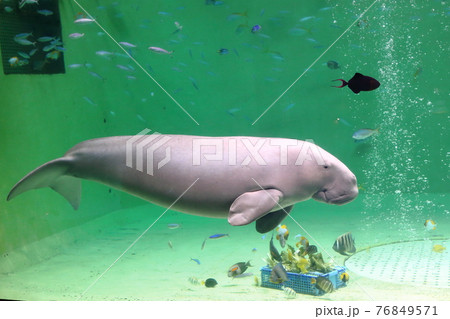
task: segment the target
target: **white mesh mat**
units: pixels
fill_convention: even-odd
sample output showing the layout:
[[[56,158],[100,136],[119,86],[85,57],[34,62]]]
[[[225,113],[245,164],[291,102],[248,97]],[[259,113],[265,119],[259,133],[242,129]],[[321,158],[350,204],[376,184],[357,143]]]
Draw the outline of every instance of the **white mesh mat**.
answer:
[[[443,288],[450,288],[450,239],[438,240],[414,241],[387,244],[375,247],[358,252],[346,260],[345,265],[349,270],[361,276],[387,282],[393,282],[399,284],[408,284],[418,286],[425,286]],[[441,245],[447,248],[443,252],[439,253],[433,251],[433,245]]]

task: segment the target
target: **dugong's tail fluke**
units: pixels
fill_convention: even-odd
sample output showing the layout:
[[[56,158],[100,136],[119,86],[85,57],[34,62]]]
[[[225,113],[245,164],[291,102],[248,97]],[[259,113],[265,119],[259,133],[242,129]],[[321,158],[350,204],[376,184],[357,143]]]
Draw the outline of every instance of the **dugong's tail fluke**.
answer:
[[[49,187],[51,188],[60,194],[67,200],[68,200],[75,210],[79,207],[81,192],[81,183],[80,179],[74,177],[66,174],[70,167],[71,163],[70,159],[64,158],[59,158],[44,164],[32,171],[23,178],[13,187],[6,200],[10,200],[19,195],[29,190],[38,188]]]

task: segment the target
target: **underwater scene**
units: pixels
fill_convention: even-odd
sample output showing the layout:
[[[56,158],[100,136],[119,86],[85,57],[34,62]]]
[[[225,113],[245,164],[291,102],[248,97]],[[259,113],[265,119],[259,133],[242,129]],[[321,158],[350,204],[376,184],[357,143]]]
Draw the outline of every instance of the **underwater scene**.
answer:
[[[1,47],[0,106],[0,300],[88,300],[313,301],[450,300],[450,231],[449,44],[450,3],[442,0],[359,1],[229,0],[1,0],[0,5],[0,41]]]

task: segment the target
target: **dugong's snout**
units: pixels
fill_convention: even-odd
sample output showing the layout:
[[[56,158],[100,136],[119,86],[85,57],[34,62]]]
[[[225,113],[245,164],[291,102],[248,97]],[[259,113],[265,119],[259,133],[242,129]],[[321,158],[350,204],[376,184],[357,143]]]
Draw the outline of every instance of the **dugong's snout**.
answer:
[[[355,199],[358,195],[358,190],[356,178],[352,173],[348,178],[337,181],[330,187],[325,187],[319,190],[319,191],[312,195],[312,198],[318,201],[323,202],[330,204],[341,205],[348,203]]]

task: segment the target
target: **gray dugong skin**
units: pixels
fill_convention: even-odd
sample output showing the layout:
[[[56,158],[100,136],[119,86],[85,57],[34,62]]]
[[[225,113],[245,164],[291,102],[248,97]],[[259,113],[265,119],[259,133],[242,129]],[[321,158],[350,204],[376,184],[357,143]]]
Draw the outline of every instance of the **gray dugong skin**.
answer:
[[[274,229],[287,215],[294,204],[311,198],[331,204],[344,204],[354,199],[358,193],[355,175],[334,156],[312,143],[293,139],[246,137],[213,137],[153,134],[138,136],[117,136],[88,140],[75,145],[62,157],[46,163],[32,171],[15,185],[8,196],[8,200],[28,190],[44,187],[50,187],[62,195],[77,209],[79,205],[81,194],[81,179],[96,181],[139,197],[155,204],[188,214],[227,219],[231,225],[246,225],[256,220],[256,230],[263,233]]]

